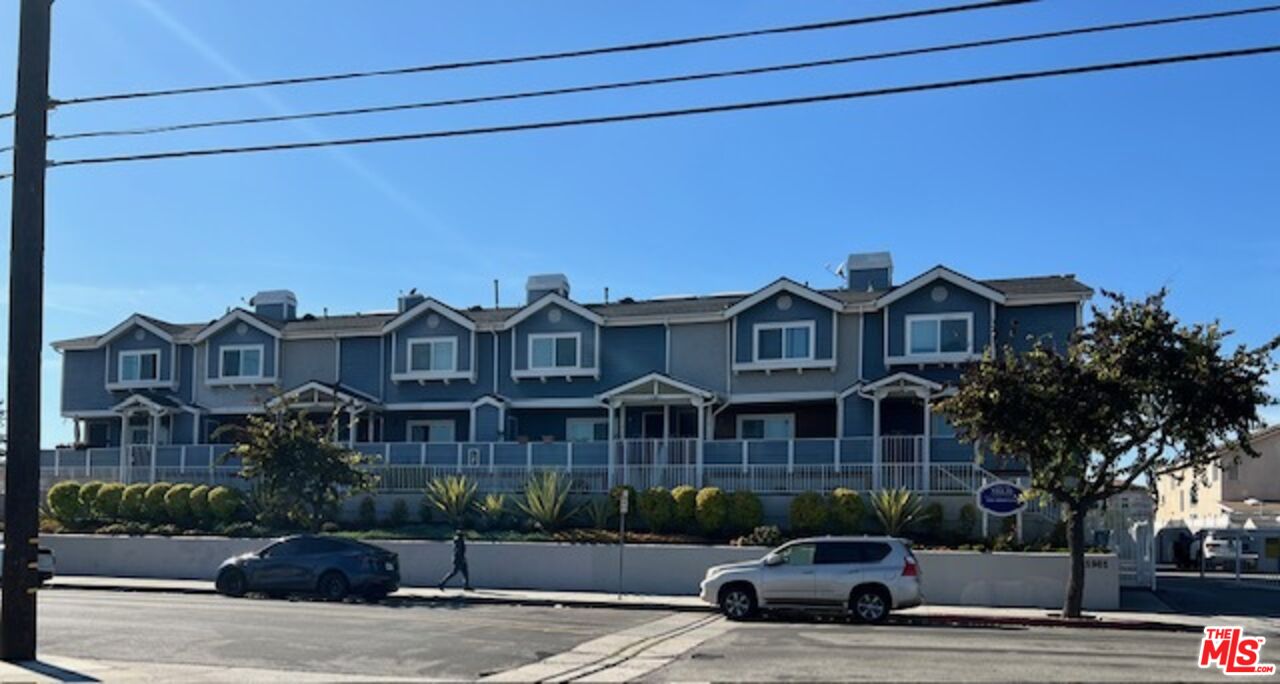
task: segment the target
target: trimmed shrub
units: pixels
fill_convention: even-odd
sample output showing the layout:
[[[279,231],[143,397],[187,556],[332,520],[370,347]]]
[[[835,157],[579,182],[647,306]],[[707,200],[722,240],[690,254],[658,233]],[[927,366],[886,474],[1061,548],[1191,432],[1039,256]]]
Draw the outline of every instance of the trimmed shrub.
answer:
[[[125,487],[121,500],[119,510],[120,517],[129,521],[141,521],[144,516],[144,509],[145,495],[149,485],[142,482]]]
[[[828,519],[828,507],[822,496],[815,492],[805,492],[795,496],[790,505],[789,517],[791,530],[798,534],[812,534],[822,531],[826,526]]]
[[[681,485],[671,490],[671,495],[674,502],[674,527],[680,531],[687,532],[695,531],[696,526],[696,509],[697,489],[691,486]]]
[[[97,516],[96,501],[100,489],[104,486],[104,482],[95,480],[81,484],[79,496],[82,506],[83,516],[91,518]]]
[[[223,523],[229,523],[234,520],[241,506],[240,496],[237,491],[225,486],[219,486],[212,489],[208,495],[208,502],[210,511],[214,519]]]
[[[211,490],[210,486],[204,485],[199,485],[192,489],[189,496],[189,502],[190,514],[197,522],[206,523],[211,521],[212,516],[208,502],[208,496]]]
[[[920,530],[928,538],[935,540],[941,535],[945,519],[945,512],[941,502],[933,501],[924,506],[924,518],[920,521],[919,526]]]
[[[402,498],[397,498],[394,501],[389,512],[387,520],[387,525],[393,528],[401,527],[407,524],[409,520],[409,510],[407,502]]]
[[[853,534],[861,531],[866,511],[866,506],[860,494],[856,491],[846,488],[837,488],[832,493],[830,499],[830,523],[836,532],[843,534]]]
[[[165,508],[170,520],[180,522],[188,520],[191,516],[190,495],[194,487],[190,484],[183,483],[171,486],[165,495]]]
[[[47,502],[54,517],[59,521],[65,524],[77,522],[84,517],[84,506],[80,497],[81,484],[75,482],[65,481],[56,484],[51,487],[47,495]]]
[[[976,506],[970,503],[965,503],[959,510],[957,525],[957,530],[964,539],[971,539],[975,536],[977,523],[979,514]]]
[[[505,493],[489,493],[476,502],[475,507],[478,514],[478,523],[481,528],[487,530],[497,530],[505,528],[508,518],[508,502]]]
[[[641,518],[650,531],[659,533],[667,531],[670,527],[675,518],[675,503],[670,492],[662,487],[653,487],[640,494],[637,507]]]
[[[777,526],[757,526],[750,534],[738,537],[730,543],[735,546],[761,546],[773,548],[781,545],[783,541],[783,535]]]
[[[372,496],[366,496],[359,502],[357,513],[357,522],[361,529],[374,529],[377,525],[376,505]]]
[[[720,533],[727,524],[729,500],[722,490],[716,487],[706,487],[697,493],[696,499],[695,514],[698,527],[704,534],[711,535]]]
[[[753,492],[746,490],[736,490],[728,496],[728,504],[727,527],[730,534],[741,534],[746,533],[760,526],[763,521],[763,506],[758,496]]]
[[[143,513],[146,518],[154,522],[162,522],[166,520],[168,515],[165,498],[172,484],[164,482],[151,484],[147,489],[143,501]]]
[[[102,519],[113,520],[119,517],[122,498],[126,487],[119,483],[104,484],[99,490],[94,500],[94,509],[97,516]]]

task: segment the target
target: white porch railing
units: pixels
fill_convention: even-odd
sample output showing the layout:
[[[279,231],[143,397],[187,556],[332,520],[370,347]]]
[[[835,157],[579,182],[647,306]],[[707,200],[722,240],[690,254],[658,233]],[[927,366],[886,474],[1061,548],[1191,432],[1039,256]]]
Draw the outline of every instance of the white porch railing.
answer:
[[[462,473],[476,480],[481,491],[519,491],[533,473],[559,471],[573,478],[575,492],[604,493],[617,484],[635,487],[715,486],[728,491],[743,489],[764,493],[827,492],[839,486],[864,492],[897,487],[937,494],[968,494],[995,477],[972,462],[935,462],[925,465],[922,460],[923,437],[883,437],[880,446],[881,464],[875,465],[872,438],[768,440],[619,440],[608,442],[359,443],[354,447],[376,461],[368,467],[378,478],[380,492],[420,492],[432,478]],[[42,491],[60,480],[97,480],[130,483],[158,481],[240,485],[235,462],[223,462],[228,445],[150,445],[79,450],[64,449],[42,452]]]

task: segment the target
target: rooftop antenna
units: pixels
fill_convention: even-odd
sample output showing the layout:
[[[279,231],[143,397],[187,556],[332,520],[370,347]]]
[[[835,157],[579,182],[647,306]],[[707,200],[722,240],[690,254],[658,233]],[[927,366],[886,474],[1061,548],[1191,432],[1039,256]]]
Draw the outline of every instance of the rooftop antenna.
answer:
[[[609,304],[610,291],[608,286],[604,286],[604,304]]]
[[[495,278],[493,282],[494,309],[500,308],[500,298],[499,279]]]

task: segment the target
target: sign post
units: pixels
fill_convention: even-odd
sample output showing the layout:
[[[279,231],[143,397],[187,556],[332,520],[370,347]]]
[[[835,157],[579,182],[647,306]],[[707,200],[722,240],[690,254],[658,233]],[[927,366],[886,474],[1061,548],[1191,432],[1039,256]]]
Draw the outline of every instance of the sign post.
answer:
[[[625,522],[629,507],[629,490],[625,487],[620,490],[619,501],[619,525],[618,576],[618,597],[621,601],[623,593],[623,577],[625,542],[625,535],[626,527]]]

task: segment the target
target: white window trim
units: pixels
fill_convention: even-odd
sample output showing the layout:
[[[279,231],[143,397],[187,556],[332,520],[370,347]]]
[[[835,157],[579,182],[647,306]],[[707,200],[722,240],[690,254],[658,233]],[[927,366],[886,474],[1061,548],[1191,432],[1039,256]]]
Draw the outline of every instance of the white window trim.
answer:
[[[266,365],[265,344],[242,344],[240,345],[224,345],[217,348],[218,360],[218,377],[207,381],[211,385],[244,385],[265,383],[274,381],[274,377],[262,374]],[[227,376],[225,366],[225,353],[229,351],[248,351],[255,350],[260,353],[260,373],[255,376]]]
[[[116,369],[116,381],[107,384],[107,388],[132,388],[166,386],[170,385],[172,381],[165,381],[161,379],[161,362],[163,357],[162,350],[158,348],[147,348],[149,349],[123,350],[118,351]],[[156,377],[152,379],[126,380],[122,379],[123,369],[123,359],[127,356],[143,356],[153,354],[156,358]]]
[[[520,370],[513,370],[513,378],[532,377],[553,377],[594,376],[597,372],[596,368],[582,366],[583,349],[581,332],[556,332],[554,333],[531,333],[527,335],[526,344],[525,368]],[[576,339],[576,352],[575,365],[571,366],[533,367],[533,349],[535,341],[545,339],[570,338]]]
[[[591,425],[594,438],[594,426],[598,424],[604,424],[607,430],[609,419],[605,417],[570,417],[566,419],[566,441],[570,441],[571,427],[577,425]],[[587,441],[597,441],[593,439]]]
[[[736,434],[738,439],[744,441],[778,441],[778,438],[747,439],[743,437],[743,425],[746,420],[752,420],[787,419],[790,427],[790,433],[786,439],[795,439],[796,422],[794,413],[769,413],[767,414],[741,414],[737,416],[736,423]]]
[[[834,353],[831,359],[816,359],[816,320],[794,320],[792,321],[767,322],[753,324],[751,330],[751,355],[752,361],[744,363],[739,362],[734,364],[734,371],[749,370],[798,369],[821,368],[835,368]],[[764,359],[759,358],[759,335],[761,331],[772,329],[785,329],[791,327],[806,327],[809,332],[809,348],[807,356],[796,358]],[[785,353],[785,332],[783,342]]]
[[[405,371],[393,373],[393,380],[446,380],[471,378],[471,372],[458,369],[459,363],[461,341],[458,336],[439,336],[408,338],[405,345]],[[415,345],[440,343],[441,342],[452,342],[454,349],[451,368],[445,369],[421,370],[413,370],[411,366],[412,358],[412,349]]]
[[[904,316],[903,354],[888,357],[889,363],[950,363],[972,361],[981,356],[973,351],[975,331],[974,316],[972,312],[947,312],[928,314],[913,314]],[[941,345],[941,322],[947,320],[963,320],[967,322],[968,336],[966,350],[959,352],[945,352],[911,353],[911,331],[913,323],[919,321],[937,321],[939,325],[939,349]]]
[[[430,430],[432,426],[448,426],[453,433],[454,439],[449,442],[433,442],[440,444],[448,443],[450,444],[457,443],[457,425],[456,420],[450,419],[417,419],[415,420],[407,420],[405,431],[406,442],[412,442],[411,438],[414,428],[424,428],[429,438]],[[425,443],[434,443],[429,441]]]

